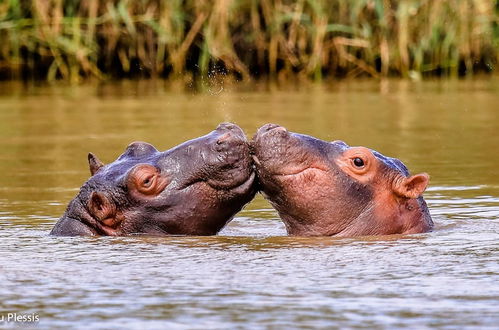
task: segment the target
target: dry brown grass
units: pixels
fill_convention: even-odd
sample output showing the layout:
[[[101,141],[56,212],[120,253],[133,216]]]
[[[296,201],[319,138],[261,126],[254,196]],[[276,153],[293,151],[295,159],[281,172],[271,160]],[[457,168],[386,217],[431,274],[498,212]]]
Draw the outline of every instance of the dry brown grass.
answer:
[[[160,76],[190,77],[207,75],[214,66],[245,80],[266,75],[274,79],[285,79],[295,76],[319,80],[324,76],[349,76],[366,75],[377,77],[392,75],[408,77],[418,77],[426,74],[449,75],[462,75],[480,71],[493,71],[499,57],[499,4],[497,0],[398,0],[299,0],[295,1],[277,0],[101,0],[64,1],[60,0],[11,0],[0,3],[0,75],[4,78],[35,77],[51,80],[60,78],[75,82],[85,77]]]

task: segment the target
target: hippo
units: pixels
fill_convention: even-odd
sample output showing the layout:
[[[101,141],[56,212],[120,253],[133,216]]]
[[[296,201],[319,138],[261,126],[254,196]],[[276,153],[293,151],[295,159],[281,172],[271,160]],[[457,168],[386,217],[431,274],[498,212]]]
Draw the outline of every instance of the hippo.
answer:
[[[235,124],[223,123],[209,134],[183,143],[162,153],[149,143],[143,142],[132,142],[114,162],[104,165],[92,152],[88,156],[91,177],[84,183],[76,197],[69,204],[66,211],[52,229],[51,234],[58,236],[96,235],[109,236],[122,236],[138,234],[153,235],[213,235],[219,232],[254,196],[257,191],[255,174],[247,140],[242,130]]]
[[[324,236],[347,237],[398,234],[409,234],[426,232],[432,230],[433,222],[422,195],[429,182],[429,176],[425,173],[410,176],[407,168],[400,160],[385,156],[373,150],[363,147],[351,147],[342,141],[327,142],[310,136],[290,132],[284,127],[274,124],[266,124],[259,129],[251,142],[250,148],[254,159],[261,192],[278,212],[289,235],[302,236]]]

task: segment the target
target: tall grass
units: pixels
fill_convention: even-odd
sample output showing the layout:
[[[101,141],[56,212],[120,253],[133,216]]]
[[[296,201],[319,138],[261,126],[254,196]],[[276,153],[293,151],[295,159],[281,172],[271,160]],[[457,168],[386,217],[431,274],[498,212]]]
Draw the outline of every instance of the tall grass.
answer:
[[[292,76],[320,79],[324,76],[356,76],[360,75],[417,77],[428,74],[445,75],[463,75],[481,71],[492,71],[499,57],[499,0],[294,0],[79,0],[30,0],[3,0],[0,4],[0,78],[39,78],[51,80],[60,78],[75,82],[85,77],[160,76],[174,76],[187,77],[208,75],[213,66],[243,79],[266,76],[276,79],[285,79]]]

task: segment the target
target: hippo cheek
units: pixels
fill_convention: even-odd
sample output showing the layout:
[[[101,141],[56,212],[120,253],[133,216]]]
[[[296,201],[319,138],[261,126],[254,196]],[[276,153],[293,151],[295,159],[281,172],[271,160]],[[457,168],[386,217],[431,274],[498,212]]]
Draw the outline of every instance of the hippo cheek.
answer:
[[[158,230],[175,235],[214,235],[224,227],[243,206],[251,200],[256,192],[254,184],[256,174],[252,173],[247,180],[238,186],[227,188],[212,187],[207,181],[197,181],[178,188],[172,184],[156,198],[148,203],[148,211],[142,211],[143,214],[150,212],[145,228],[140,230],[150,233]]]
[[[254,159],[255,167],[261,182],[265,185],[275,185],[282,181],[285,186],[294,181],[301,185],[305,184],[314,180],[317,174],[321,172],[327,172],[329,169],[327,163],[312,153],[308,153],[304,150],[297,149],[290,152],[289,148],[286,153],[281,153],[269,158],[262,158],[255,154]]]
[[[396,198],[387,194],[385,197],[378,193],[375,197],[373,204],[372,214],[366,216],[366,220],[362,221],[364,226],[363,230],[359,231],[356,235],[384,235],[402,233],[404,229],[404,224],[401,217],[406,211],[404,205],[398,202]]]
[[[407,199],[402,202],[401,205],[400,219],[401,227],[400,233],[405,234],[410,234],[426,232],[431,230],[433,226],[433,222],[429,214],[429,212],[425,202],[423,198],[421,197],[415,199]]]
[[[219,191],[211,187],[205,182],[197,182],[175,193],[170,196],[170,201],[174,201],[167,211],[158,215],[155,222],[166,232],[170,234],[197,235],[214,235],[219,231],[231,220],[233,216],[244,204],[239,202],[237,198],[233,195],[227,196],[228,192],[224,190]]]
[[[326,171],[315,168],[309,168],[298,173],[283,175],[276,175],[261,183],[263,195],[276,209],[279,213],[286,226],[288,233],[292,235],[304,235],[309,236],[319,232],[318,227],[331,227],[331,223],[336,223],[336,216],[338,213],[338,201],[334,196],[340,193],[336,191],[336,187],[331,172]],[[335,224],[335,228],[330,230],[338,231]]]
[[[426,213],[422,211],[421,201],[418,199],[414,199],[397,196],[386,188],[382,187],[376,190],[372,205],[371,214],[363,221],[364,229],[355,234],[360,235],[376,235],[403,234],[418,233],[427,231],[432,227],[428,224],[431,220],[426,218]]]

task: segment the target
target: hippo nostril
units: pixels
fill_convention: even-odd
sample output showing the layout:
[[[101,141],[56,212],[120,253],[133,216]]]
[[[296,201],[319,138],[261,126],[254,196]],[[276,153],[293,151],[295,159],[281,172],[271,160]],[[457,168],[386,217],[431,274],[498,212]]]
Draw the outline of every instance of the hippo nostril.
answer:
[[[270,123],[263,126],[262,125],[261,131],[264,133],[274,130],[285,131],[287,131],[286,128],[283,127],[279,125],[271,123]]]
[[[266,132],[271,130],[279,126],[280,125],[270,123],[264,126],[264,131]]]
[[[232,130],[236,129],[237,126],[235,124],[231,123],[222,123],[218,125],[217,129],[223,129]]]
[[[216,142],[217,145],[220,145],[229,140],[232,136],[233,135],[229,132],[228,132],[224,134],[219,137]]]

